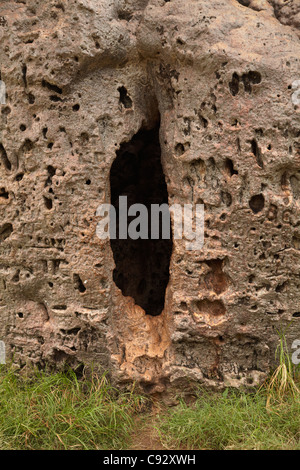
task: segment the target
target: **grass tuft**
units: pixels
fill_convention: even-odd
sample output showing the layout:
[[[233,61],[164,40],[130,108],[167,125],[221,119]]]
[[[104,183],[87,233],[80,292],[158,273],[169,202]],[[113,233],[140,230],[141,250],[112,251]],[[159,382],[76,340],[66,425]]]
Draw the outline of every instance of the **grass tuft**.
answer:
[[[121,392],[112,387],[106,375],[101,376],[92,372],[87,375],[84,370],[80,380],[73,369],[53,373],[29,369],[20,371],[12,366],[0,365],[0,450],[12,449],[17,450],[108,450],[136,449],[138,445],[170,449],[189,450],[199,449],[220,450],[230,449],[241,450],[300,450],[300,394],[296,370],[289,356],[285,336],[281,333],[277,353],[278,366],[266,383],[251,393],[227,388],[223,393],[204,390],[200,390],[193,404],[188,404],[182,399],[176,407],[164,408],[153,401],[151,410],[151,399],[139,396],[133,389],[129,392]]]
[[[128,446],[128,440],[133,428],[133,416],[142,407],[143,399],[133,393],[120,393],[111,386],[105,375],[99,378],[95,373],[89,378],[78,379],[74,371],[51,373],[36,371],[29,377],[21,376],[17,370],[4,366],[0,366],[0,450],[11,449],[15,450],[28,449],[56,450],[123,449]]]
[[[158,431],[162,442],[166,448],[173,449],[240,450],[276,450],[300,449],[300,427],[299,402],[290,397],[281,403],[280,413],[266,409],[266,395],[265,390],[252,394],[229,390],[222,394],[209,394],[203,391],[193,405],[188,405],[182,401],[176,408],[161,416],[158,425]]]
[[[300,450],[300,391],[297,384],[299,380],[298,373],[290,358],[284,332],[279,334],[279,343],[276,353],[278,365],[272,375],[258,390],[251,393],[228,389],[223,394],[204,391],[200,392],[194,404],[189,406],[183,401],[174,409],[169,411],[160,417],[157,428],[162,442],[168,449],[199,449],[222,450],[228,449],[243,450]]]
[[[296,384],[297,374],[295,365],[292,363],[288,349],[286,338],[284,332],[278,332],[279,336],[279,344],[276,351],[276,358],[279,364],[265,385],[267,392],[267,399],[266,406],[268,410],[275,406],[280,407],[285,401],[287,397],[291,396],[294,400],[299,402],[300,398],[300,392],[299,388]]]

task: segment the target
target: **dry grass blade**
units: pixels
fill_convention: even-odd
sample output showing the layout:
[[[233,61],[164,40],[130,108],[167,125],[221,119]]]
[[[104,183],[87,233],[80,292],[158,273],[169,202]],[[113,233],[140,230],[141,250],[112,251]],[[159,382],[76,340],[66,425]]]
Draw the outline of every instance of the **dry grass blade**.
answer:
[[[300,391],[295,381],[295,369],[292,363],[288,350],[286,339],[284,333],[279,333],[280,339],[279,345],[276,352],[276,358],[279,354],[279,364],[272,375],[267,385],[267,397],[266,406],[269,411],[274,405],[280,406],[284,400],[286,395],[292,395],[295,400],[300,400]]]

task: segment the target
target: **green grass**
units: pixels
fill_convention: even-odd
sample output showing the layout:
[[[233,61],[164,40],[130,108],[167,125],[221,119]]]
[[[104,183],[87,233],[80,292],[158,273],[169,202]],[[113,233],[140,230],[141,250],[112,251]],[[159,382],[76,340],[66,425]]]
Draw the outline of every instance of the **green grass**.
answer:
[[[205,392],[201,393],[193,405],[188,405],[182,401],[179,406],[159,417],[158,429],[162,443],[169,449],[201,449],[220,450],[231,449],[240,450],[247,449],[251,450],[300,449],[300,405],[299,400],[292,396],[286,397],[279,408],[271,409],[266,407],[267,401],[267,393],[263,390],[252,394],[234,391],[227,391],[222,394],[209,394]]]
[[[91,373],[78,379],[74,371],[67,369],[63,372],[50,373],[30,369],[27,375],[13,367],[0,366],[0,449],[79,450],[118,450],[136,448],[135,438],[141,439],[151,451],[152,438],[167,449],[199,449],[300,450],[300,402],[299,377],[290,359],[285,338],[281,335],[277,355],[279,365],[263,386],[251,393],[229,389],[222,393],[200,390],[193,404],[188,405],[184,400],[180,400],[178,406],[171,408],[159,407],[156,401],[153,408],[161,411],[154,413],[149,411],[149,398],[142,397],[133,392],[120,392],[112,387],[106,377]]]
[[[222,450],[228,449],[241,450],[300,450],[300,392],[298,384],[299,380],[299,369],[292,364],[284,332],[279,332],[279,343],[276,353],[278,365],[273,373],[259,389],[252,393],[228,389],[222,394],[204,392],[200,393],[194,404],[190,407],[183,401],[174,409],[161,416],[157,428],[162,442],[168,449],[199,449]]]
[[[276,350],[275,356],[278,362],[278,365],[274,372],[266,384],[266,388],[268,396],[267,399],[267,408],[271,408],[271,406],[279,406],[284,402],[286,397],[294,397],[295,400],[299,399],[300,391],[296,383],[297,378],[299,382],[299,366],[296,367],[292,362],[289,352],[285,334],[285,330],[278,333],[279,335],[279,344]]]
[[[36,372],[29,378],[23,377],[12,368],[0,366],[0,449],[40,449],[44,450],[81,449],[125,449],[128,445],[128,441],[133,428],[133,416],[139,409],[141,405],[141,399],[133,394],[119,393],[110,386],[105,376],[98,378],[94,376],[90,379],[78,380],[75,373],[70,370],[51,374],[44,372]]]

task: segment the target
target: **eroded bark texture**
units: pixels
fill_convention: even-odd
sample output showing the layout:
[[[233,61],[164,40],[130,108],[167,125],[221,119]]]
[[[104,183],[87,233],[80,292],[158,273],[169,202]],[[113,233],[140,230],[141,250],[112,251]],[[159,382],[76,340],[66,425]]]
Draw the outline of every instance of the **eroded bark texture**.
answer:
[[[1,106],[0,175],[0,340],[4,341],[8,355],[23,366],[29,360],[42,366],[46,363],[93,363],[109,371],[118,385],[137,381],[148,392],[162,392],[168,387],[184,388],[194,382],[219,387],[224,385],[254,384],[262,380],[272,364],[277,343],[277,330],[294,320],[287,334],[289,344],[300,336],[300,227],[300,145],[299,106],[292,103],[293,83],[300,79],[299,6],[298,1],[176,0],[61,0],[51,1],[26,0],[22,1],[2,1],[0,6],[1,78],[6,84],[6,104]],[[111,195],[111,168],[119,152],[132,142],[138,133],[156,129],[159,122],[161,163],[170,204],[205,203],[205,243],[202,251],[187,252],[184,241],[174,239],[164,308],[161,314],[149,315],[114,280],[115,261],[109,240],[101,241],[96,235],[96,209],[102,203],[109,203]],[[135,270],[134,252],[128,259],[128,273]],[[136,158],[139,149],[126,149]],[[146,292],[149,286],[142,283],[139,292]]]

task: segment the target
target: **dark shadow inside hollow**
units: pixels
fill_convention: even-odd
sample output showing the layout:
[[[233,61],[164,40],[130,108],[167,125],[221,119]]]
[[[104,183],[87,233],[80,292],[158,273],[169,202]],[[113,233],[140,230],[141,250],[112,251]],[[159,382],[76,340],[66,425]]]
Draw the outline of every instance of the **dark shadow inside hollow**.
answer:
[[[124,296],[130,296],[134,299],[136,304],[143,308],[147,314],[154,316],[161,314],[164,307],[165,293],[169,280],[169,268],[172,251],[172,232],[169,218],[167,218],[167,225],[170,230],[170,235],[168,239],[162,239],[162,216],[160,216],[159,239],[151,239],[151,204],[168,204],[168,195],[166,182],[161,163],[161,151],[159,139],[159,123],[155,128],[151,130],[141,130],[127,143],[122,144],[112,165],[110,174],[111,196],[111,204],[115,207],[117,216],[117,228],[116,239],[111,239],[111,245],[116,267],[113,274],[114,283],[121,289]],[[127,196],[127,208],[137,203],[142,204],[148,209],[148,222],[147,239],[119,239],[119,196]],[[127,226],[139,216],[138,212],[136,216],[128,217]],[[138,231],[142,228],[138,226]]]

